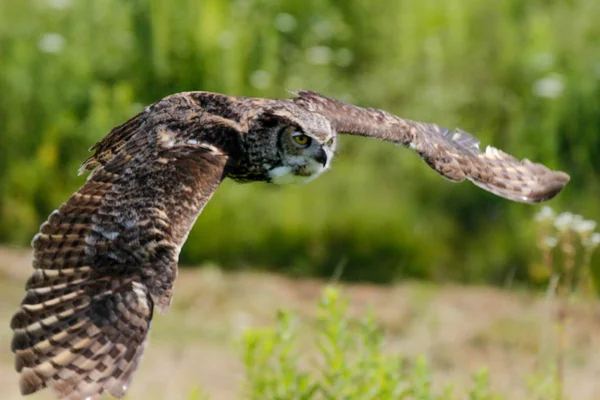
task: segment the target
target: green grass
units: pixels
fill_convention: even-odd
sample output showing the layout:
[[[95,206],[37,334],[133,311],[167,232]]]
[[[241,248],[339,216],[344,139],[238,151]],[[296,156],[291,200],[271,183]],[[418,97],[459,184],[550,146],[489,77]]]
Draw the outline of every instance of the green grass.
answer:
[[[573,179],[554,203],[600,221],[598,165],[600,154],[600,30],[598,0],[549,1],[545,0],[486,2],[475,0],[352,0],[348,1],[202,0],[100,0],[96,1],[0,0],[0,241],[26,245],[44,218],[85,180],[75,174],[80,163],[88,156],[85,150],[143,106],[171,93],[186,90],[213,90],[238,95],[286,97],[285,89],[308,88],[368,106],[380,107],[409,118],[461,127],[478,135],[483,142],[569,172]],[[336,267],[343,266],[342,279],[389,281],[407,277],[501,283],[516,270],[516,279],[527,279],[527,268],[534,260],[533,231],[528,221],[537,208],[503,201],[468,184],[456,185],[446,182],[406,150],[375,142],[344,137],[333,170],[309,186],[277,188],[259,184],[239,185],[226,182],[205,210],[182,253],[182,263],[193,264],[210,261],[229,268],[259,267],[303,275],[331,276]]]

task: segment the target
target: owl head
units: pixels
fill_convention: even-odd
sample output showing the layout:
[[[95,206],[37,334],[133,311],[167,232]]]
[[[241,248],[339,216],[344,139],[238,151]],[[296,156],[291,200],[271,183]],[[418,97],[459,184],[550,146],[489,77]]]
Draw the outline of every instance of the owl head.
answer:
[[[285,104],[284,106],[269,110],[260,116],[260,129],[254,131],[256,138],[255,143],[260,144],[262,151],[262,164],[271,183],[280,184],[296,183],[298,184],[310,182],[330,167],[337,143],[336,133],[332,128],[328,120],[317,114],[309,113],[302,109],[291,104]],[[264,153],[266,149],[270,149],[269,154]],[[251,131],[248,136],[253,136]]]

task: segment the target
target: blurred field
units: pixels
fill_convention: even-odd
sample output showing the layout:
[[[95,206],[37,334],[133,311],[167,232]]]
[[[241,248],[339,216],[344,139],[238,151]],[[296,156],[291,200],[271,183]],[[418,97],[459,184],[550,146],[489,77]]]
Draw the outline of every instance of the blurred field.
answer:
[[[492,2],[477,0],[93,0],[0,0],[0,326],[0,399],[19,399],[7,323],[21,300],[25,281],[31,270],[29,250],[23,250],[43,220],[85,181],[75,175],[90,146],[146,105],[177,91],[208,90],[243,96],[286,97],[286,89],[310,89],[361,105],[382,108],[400,116],[468,130],[487,144],[570,173],[572,182],[551,204],[558,212],[568,210],[600,222],[600,0],[508,0]],[[534,371],[548,372],[557,346],[552,305],[542,290],[550,275],[563,272],[564,256],[543,264],[533,217],[540,207],[506,202],[467,183],[456,185],[443,180],[406,149],[344,136],[331,171],[306,187],[276,187],[264,184],[238,185],[226,180],[197,222],[181,255],[183,267],[178,278],[174,303],[168,315],[155,315],[149,349],[131,388],[129,399],[187,399],[195,386],[205,389],[212,399],[237,399],[244,373],[235,343],[243,328],[273,324],[277,308],[289,308],[310,321],[325,280],[339,271],[354,314],[370,306],[385,329],[388,349],[410,355],[424,354],[431,360],[436,384],[465,384],[474,370],[488,365],[494,388],[511,400],[533,400],[525,394]],[[568,322],[565,391],[572,400],[600,399],[600,311],[597,304],[575,297]],[[548,234],[556,249],[546,251],[547,260],[563,252],[569,234]],[[600,251],[585,261],[600,282]],[[49,399],[46,393],[30,399]]]
[[[550,315],[552,309],[543,297],[512,290],[458,286],[440,286],[413,282],[390,286],[379,286],[363,284],[344,284],[343,290],[351,299],[351,313],[356,314],[371,306],[376,312],[376,318],[385,327],[388,350],[409,355],[425,354],[431,361],[436,385],[453,382],[459,387],[469,381],[470,373],[483,366],[489,366],[493,388],[511,400],[532,400],[524,394],[533,372],[538,368],[543,371],[552,358],[555,337]],[[193,388],[200,386],[214,399],[237,399],[244,375],[235,342],[244,327],[255,327],[273,324],[276,310],[282,308],[292,310],[309,320],[313,315],[315,303],[326,281],[307,279],[291,280],[283,277],[262,273],[225,273],[213,267],[182,271],[177,281],[174,303],[168,315],[155,315],[150,346],[131,387],[129,399],[186,399]],[[576,302],[572,310],[567,332],[569,350],[566,354],[566,391],[572,400],[596,400],[600,391],[600,361],[597,356],[600,350],[600,309],[585,302]],[[0,324],[6,327],[23,294],[22,288],[30,269],[30,251],[0,248]],[[17,376],[12,367],[12,355],[3,350],[0,354],[0,384],[3,400],[18,400]],[[0,332],[0,348],[8,349],[10,341],[10,332],[3,328]],[[51,398],[45,393],[29,397],[33,400]]]
[[[314,0],[299,2],[295,0],[96,0],[0,0],[0,242],[26,245],[48,214],[85,180],[75,175],[89,148],[113,127],[153,101],[177,91],[208,90],[236,95],[286,97],[286,89],[311,89],[363,105],[383,108],[404,117],[460,127],[477,135],[482,142],[571,173],[572,181],[552,204],[600,221],[600,128],[600,3],[596,0],[509,0],[494,2],[475,0]],[[181,257],[190,266],[212,261],[226,269],[270,269],[303,276],[330,276],[337,266],[345,265],[343,279],[385,282],[407,278],[501,284],[509,275],[526,281],[528,267],[535,259],[530,218],[537,208],[501,200],[468,184],[452,185],[430,170],[412,152],[380,143],[344,138],[332,171],[308,186],[279,188],[263,185],[222,185],[198,222]]]

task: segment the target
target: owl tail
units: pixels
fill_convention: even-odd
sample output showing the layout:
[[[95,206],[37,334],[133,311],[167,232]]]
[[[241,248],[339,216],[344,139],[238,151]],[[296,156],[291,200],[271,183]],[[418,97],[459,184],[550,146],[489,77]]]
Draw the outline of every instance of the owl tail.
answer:
[[[123,396],[142,355],[147,339],[152,313],[153,304],[146,288],[137,277],[124,275],[109,276],[97,273],[90,265],[84,251],[87,226],[80,221],[86,217],[82,210],[90,205],[81,206],[76,218],[72,212],[73,203],[69,203],[51,215],[33,242],[35,271],[26,284],[26,294],[19,311],[12,318],[11,327],[14,331],[12,350],[16,356],[16,369],[20,374],[20,387],[22,394],[32,393],[49,386],[57,397],[71,400],[94,399],[105,391],[116,397]]]

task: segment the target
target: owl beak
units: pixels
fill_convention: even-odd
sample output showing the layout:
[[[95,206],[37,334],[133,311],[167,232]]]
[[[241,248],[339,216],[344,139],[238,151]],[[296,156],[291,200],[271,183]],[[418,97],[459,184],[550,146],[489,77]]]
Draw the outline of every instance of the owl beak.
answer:
[[[326,166],[327,160],[327,155],[324,149],[320,148],[318,152],[314,158],[315,160],[316,161],[320,163],[324,166]]]

